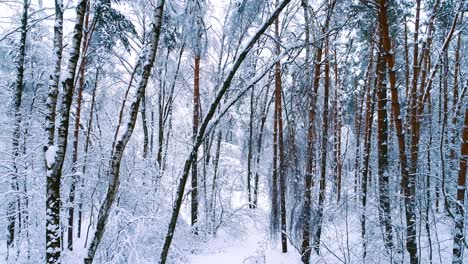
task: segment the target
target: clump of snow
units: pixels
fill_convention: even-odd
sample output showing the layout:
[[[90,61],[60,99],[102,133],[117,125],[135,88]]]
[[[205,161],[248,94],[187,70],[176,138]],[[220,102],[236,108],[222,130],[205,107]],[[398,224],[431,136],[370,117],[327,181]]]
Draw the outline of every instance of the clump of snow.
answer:
[[[45,157],[47,165],[48,168],[52,167],[56,160],[56,156],[58,149],[58,147],[54,145],[50,145],[45,153]]]

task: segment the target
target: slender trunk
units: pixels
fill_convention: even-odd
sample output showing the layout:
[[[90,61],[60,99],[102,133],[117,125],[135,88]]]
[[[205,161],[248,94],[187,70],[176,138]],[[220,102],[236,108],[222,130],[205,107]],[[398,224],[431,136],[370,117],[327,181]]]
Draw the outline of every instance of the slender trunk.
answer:
[[[127,123],[123,126],[127,129],[122,129],[117,136],[111,156],[108,174],[109,176],[109,186],[104,201],[100,207],[97,222],[96,229],[94,233],[93,239],[88,249],[87,255],[84,260],[85,264],[89,264],[93,262],[95,254],[104,234],[109,215],[116,196],[118,192],[119,184],[120,166],[125,148],[132,135],[136,121],[141,100],[144,94],[154,63],[158,46],[161,30],[164,4],[165,0],[158,0],[155,6],[152,32],[149,52],[142,68],[141,79],[136,89],[136,92],[129,109],[129,117]]]
[[[461,152],[459,168],[456,199],[457,201],[455,205],[455,227],[453,247],[453,253],[452,264],[462,264],[463,262],[464,241],[465,237],[464,232],[464,225],[465,219],[464,208],[464,204],[466,188],[466,173],[467,169],[468,149],[468,109],[465,109],[465,116],[461,148]]]
[[[363,162],[362,168],[361,183],[361,203],[362,207],[361,222],[361,235],[363,242],[363,259],[365,263],[367,252],[366,220],[366,213],[368,190],[369,168],[371,149],[372,127],[374,110],[375,102],[375,84],[371,95],[372,79],[372,74],[369,73],[372,71],[373,64],[374,50],[373,52],[373,45],[370,51],[369,72],[366,82],[366,109],[365,116],[364,139]],[[379,70],[379,63],[381,62],[377,61],[377,74]],[[374,83],[377,84],[377,81]]]
[[[314,250],[319,254],[321,238],[323,216],[324,206],[326,194],[326,173],[328,146],[328,132],[329,122],[328,118],[329,112],[329,102],[330,76],[329,51],[329,43],[327,38],[325,41],[325,54],[324,77],[323,121],[322,139],[321,146],[321,166],[319,186],[318,208],[317,217],[317,229],[316,234],[314,240]]]
[[[381,225],[385,231],[383,235],[386,249],[392,250],[393,244],[393,236],[391,214],[390,189],[389,182],[389,172],[388,167],[389,163],[388,156],[388,146],[389,142],[388,137],[388,120],[387,107],[388,103],[387,94],[387,89],[385,79],[386,71],[384,58],[380,52],[378,79],[379,79],[377,95],[378,96],[377,127],[377,136],[378,168],[379,190],[379,218],[381,221]]]
[[[191,222],[194,234],[198,234],[198,229],[196,226],[198,219],[198,180],[197,161],[198,157],[197,152],[194,152],[194,161],[192,165],[191,192]],[[194,88],[193,101],[194,105],[193,112],[193,142],[195,143],[196,138],[198,130],[200,115],[200,85],[199,81],[200,67],[200,56],[196,55],[195,59],[194,78]]]
[[[253,208],[257,208],[258,204],[259,179],[259,173],[261,158],[261,153],[263,141],[264,128],[268,114],[273,98],[269,93],[270,83],[268,83],[267,89],[265,95],[265,100],[263,105],[264,105],[262,113],[262,119],[261,117],[259,132],[257,142],[256,161],[254,185],[253,196]],[[272,98],[269,101],[268,98]]]
[[[78,168],[78,157],[79,137],[81,114],[81,107],[83,96],[84,84],[85,80],[86,52],[89,43],[88,38],[89,10],[89,6],[86,12],[84,24],[83,35],[84,43],[82,47],[81,60],[79,72],[79,78],[77,96],[77,103],[75,115],[75,120],[73,136],[72,164],[72,177],[69,196],[68,221],[67,232],[68,248],[71,252],[73,249],[73,240],[74,218],[74,210],[76,191],[76,183],[80,180],[77,174]]]
[[[341,130],[342,126],[341,113],[341,105],[339,95],[340,95],[339,76],[338,78],[339,70],[338,68],[337,51],[335,47],[334,52],[334,63],[335,85],[335,104],[334,119],[335,135],[334,139],[335,143],[335,151],[336,169],[335,174],[336,172],[336,184],[337,202],[340,202],[341,196],[342,174],[342,165],[341,142]]]
[[[88,157],[88,152],[90,143],[92,127],[93,123],[93,117],[95,105],[95,100],[98,81],[99,73],[99,68],[96,69],[94,88],[92,95],[90,111],[88,120],[86,136],[85,144],[84,149],[84,159],[83,163],[82,172],[81,171],[82,176],[80,180],[81,184],[81,189],[83,190],[84,186],[84,178],[86,174],[86,168]],[[80,194],[80,198],[78,204],[78,217],[77,234],[78,239],[81,237],[82,219],[83,218],[82,214],[83,210],[82,211],[83,203],[83,191],[81,191]]]
[[[46,228],[46,263],[61,263],[61,236],[60,213],[61,209],[60,186],[62,174],[62,169],[64,162],[67,145],[69,124],[69,115],[72,102],[77,64],[80,54],[83,31],[83,23],[87,4],[87,0],[80,0],[77,5],[76,10],[76,20],[73,33],[73,39],[71,45],[70,54],[66,74],[62,83],[63,89],[63,95],[61,103],[60,114],[61,118],[58,128],[58,137],[55,145],[50,137],[48,144],[45,148],[45,160],[47,171],[47,177]],[[53,94],[53,88],[49,86],[49,95],[47,101],[49,103],[55,101],[57,93]],[[62,10],[60,3],[56,3],[56,16],[58,17]],[[51,127],[46,125],[46,131],[53,138],[54,131],[47,131]],[[55,120],[55,115],[51,116],[49,115],[45,122]],[[61,45],[61,41],[55,40],[55,50]],[[55,110],[48,106],[49,114]],[[56,22],[55,27],[61,27],[61,19],[58,26]],[[56,63],[56,70],[60,68]],[[61,28],[54,30],[61,31]]]
[[[23,11],[21,19],[21,33],[19,46],[18,59],[16,65],[16,75],[15,90],[13,102],[14,131],[12,137],[12,146],[13,168],[11,183],[12,192],[16,194],[11,196],[9,201],[7,210],[8,214],[7,241],[6,240],[8,250],[12,247],[15,240],[15,234],[20,232],[19,227],[16,231],[15,229],[17,209],[18,211],[18,228],[21,224],[21,218],[18,176],[18,161],[20,153],[19,142],[21,134],[21,118],[22,120],[21,110],[23,89],[24,67],[26,52],[26,43],[28,18],[29,0],[23,0]]]
[[[310,36],[308,6],[308,1],[302,0],[301,5],[303,9],[305,22],[305,47],[306,51],[305,64],[305,87],[308,92],[309,107],[308,116],[307,153],[306,170],[304,177],[304,191],[303,218],[302,232],[301,255],[302,262],[305,264],[309,264],[311,252],[310,238],[311,206],[311,195],[314,160],[313,144],[314,132],[313,128],[314,120],[315,103],[316,99],[314,89],[316,90],[318,86],[318,81],[320,77],[320,66],[321,54],[322,52],[320,46],[317,50],[317,55],[315,65],[315,70],[314,87],[309,87],[310,75],[309,59],[310,55]]]
[[[148,155],[149,143],[149,134],[147,121],[146,112],[146,98],[145,94],[143,94],[141,104],[141,113],[143,132],[144,136],[143,149],[143,158],[146,159]]]
[[[212,186],[210,204],[211,216],[212,234],[216,236],[216,209],[215,211],[216,205],[216,193],[217,181],[219,162],[221,145],[222,133],[220,129],[217,134],[216,145],[216,150],[214,159],[213,163],[214,169]]]
[[[282,252],[285,253],[287,252],[286,220],[286,189],[285,172],[284,151],[283,130],[282,107],[282,90],[281,69],[281,65],[279,60],[275,66],[275,104],[277,119],[278,144],[279,156],[279,169],[278,173],[279,185],[280,207],[281,237]],[[275,21],[275,36],[277,41],[276,46],[276,53],[278,56],[280,52],[280,48],[279,21],[279,17]],[[275,4],[278,5],[278,0]]]
[[[409,54],[408,35],[408,26],[407,19],[405,16],[404,23],[404,40],[405,68],[405,98],[409,98],[408,96],[410,84],[410,73],[409,58]]]
[[[253,142],[253,127],[254,105],[254,87],[252,87],[250,101],[250,107],[249,126],[249,130],[248,147],[247,168],[247,186],[248,204],[250,209],[254,208],[253,207],[251,191],[252,166],[252,162]]]
[[[158,96],[158,149],[156,159],[160,171],[161,171],[162,166],[164,138],[164,104],[163,100],[165,91],[162,84],[163,80],[161,80],[160,79],[160,84]],[[162,79],[162,70],[159,70],[159,75],[161,79]]]
[[[273,156],[272,167],[273,165],[272,172],[272,190],[271,197],[272,201],[271,210],[272,219],[271,220],[271,225],[272,232],[276,235],[279,230],[279,213],[280,211],[278,203],[279,202],[278,195],[278,120],[278,116],[276,99],[276,83],[275,86],[274,97],[275,99],[273,125]]]

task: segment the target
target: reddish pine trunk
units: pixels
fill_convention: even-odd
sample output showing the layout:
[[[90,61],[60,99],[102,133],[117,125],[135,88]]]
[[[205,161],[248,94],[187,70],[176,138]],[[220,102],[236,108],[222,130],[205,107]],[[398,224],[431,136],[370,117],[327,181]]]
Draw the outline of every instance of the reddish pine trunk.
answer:
[[[195,141],[198,130],[200,114],[200,86],[199,82],[200,66],[200,58],[198,55],[195,57],[194,80],[194,88],[193,101],[194,105],[193,112],[193,141]],[[194,154],[194,161],[192,165],[192,169],[191,188],[192,186],[191,195],[191,222],[192,226],[196,225],[198,220],[198,185],[197,156],[197,151]],[[193,233],[198,235],[198,230],[196,226]]]

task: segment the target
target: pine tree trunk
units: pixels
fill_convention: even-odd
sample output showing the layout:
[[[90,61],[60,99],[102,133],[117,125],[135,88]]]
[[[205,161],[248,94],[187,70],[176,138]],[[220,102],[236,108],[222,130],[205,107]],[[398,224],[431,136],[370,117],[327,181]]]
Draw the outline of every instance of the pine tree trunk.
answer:
[[[278,164],[278,115],[276,99],[276,85],[275,83],[274,97],[275,103],[274,107],[273,130],[273,143],[272,148],[273,146],[272,177],[272,187],[271,200],[272,198],[271,205],[271,227],[272,231],[276,234],[279,230],[280,224],[279,216],[280,210],[278,202],[279,202],[278,191],[278,169],[279,171]]]
[[[200,116],[200,86],[199,82],[200,66],[200,58],[197,54],[195,58],[194,76],[194,80],[193,109],[193,142],[195,143],[196,138],[198,131],[199,122]],[[192,165],[191,192],[191,223],[193,230],[194,234],[198,234],[198,229],[196,226],[198,219],[198,178],[197,163],[198,157],[197,152],[194,152],[194,161]]]
[[[361,203],[362,207],[361,222],[361,235],[363,242],[363,261],[365,262],[367,251],[366,221],[366,214],[367,200],[368,190],[369,172],[369,168],[371,149],[371,143],[372,127],[374,110],[375,100],[374,101],[375,93],[375,84],[371,95],[372,77],[371,73],[373,66],[373,45],[370,52],[369,70],[366,82],[366,109],[365,116],[364,139],[363,162],[362,168],[361,183]],[[376,63],[379,65],[379,62]],[[378,73],[378,66],[377,71]]]
[[[460,160],[458,177],[457,190],[456,198],[457,202],[454,207],[455,207],[455,227],[453,247],[453,253],[452,264],[463,264],[464,239],[465,241],[464,226],[465,219],[464,208],[464,204],[466,188],[466,173],[467,169],[468,149],[468,109],[465,109],[465,116],[462,139]]]
[[[378,89],[377,94],[378,98],[377,102],[378,106],[377,117],[377,139],[378,165],[379,193],[379,218],[384,231],[384,237],[385,247],[390,250],[393,248],[393,236],[391,214],[390,189],[389,182],[389,173],[388,166],[389,162],[388,157],[388,146],[389,142],[388,137],[388,119],[387,108],[388,104],[387,93],[387,89],[385,79],[385,61],[380,51],[379,56]],[[379,49],[382,47],[379,44]]]

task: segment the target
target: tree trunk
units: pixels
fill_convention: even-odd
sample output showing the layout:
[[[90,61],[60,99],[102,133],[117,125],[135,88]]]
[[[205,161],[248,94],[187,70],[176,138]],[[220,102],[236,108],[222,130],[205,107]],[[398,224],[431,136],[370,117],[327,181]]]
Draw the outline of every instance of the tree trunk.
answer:
[[[279,156],[279,169],[278,173],[279,183],[280,207],[281,237],[282,252],[287,253],[286,219],[286,189],[285,172],[284,151],[283,136],[282,101],[282,96],[281,65],[279,60],[275,66],[275,105],[277,121],[278,142]],[[276,44],[276,53],[278,56],[280,52],[280,48],[279,23],[279,17],[275,21],[275,36],[277,41]],[[278,0],[275,4],[278,5]]]
[[[314,240],[314,249],[319,255],[320,249],[322,226],[324,205],[326,196],[326,177],[328,145],[328,132],[329,122],[328,118],[329,112],[329,102],[330,76],[329,51],[329,44],[328,37],[325,41],[325,52],[324,79],[323,116],[323,128],[322,132],[321,153],[321,167],[319,185],[318,209],[317,216],[317,228]]]
[[[271,228],[272,232],[276,235],[279,230],[280,225],[279,214],[280,211],[278,203],[279,202],[278,191],[278,149],[278,116],[276,99],[276,83],[275,85],[274,97],[275,99],[273,125],[273,143],[272,148],[273,146],[272,177],[272,187],[271,200],[272,198],[271,205]]]
[[[387,95],[387,89],[385,79],[385,62],[381,52],[379,52],[379,56],[378,89],[377,94],[378,98],[377,103],[378,107],[377,116],[377,139],[378,165],[379,193],[379,218],[384,231],[384,244],[387,249],[391,250],[393,246],[393,238],[391,214],[391,205],[389,193],[390,193],[388,163],[389,165],[388,156],[388,134]],[[381,49],[381,45],[379,45],[379,49]]]
[[[144,136],[143,149],[143,158],[146,159],[148,155],[149,143],[149,134],[147,121],[146,112],[146,98],[145,94],[143,94],[141,104],[141,113],[143,132]]]
[[[464,223],[465,219],[464,208],[464,204],[466,188],[466,173],[467,169],[468,149],[468,109],[465,109],[465,116],[461,148],[461,152],[459,168],[457,192],[456,196],[457,202],[454,207],[455,207],[455,227],[453,247],[453,253],[452,264],[462,264],[463,262],[464,241],[465,237],[464,232]]]
[[[247,185],[248,205],[251,210],[253,207],[251,191],[252,166],[252,162],[253,142],[253,127],[254,105],[254,87],[252,87],[250,101],[250,107],[249,126],[249,130],[248,147],[247,168]]]
[[[69,250],[72,251],[73,249],[74,209],[76,193],[76,183],[82,178],[77,176],[78,167],[78,158],[79,136],[80,127],[81,111],[81,107],[83,96],[84,85],[85,79],[86,57],[87,47],[89,43],[88,35],[89,29],[88,25],[89,23],[89,6],[88,6],[85,17],[84,25],[83,34],[84,43],[82,47],[81,60],[79,72],[79,78],[77,96],[77,104],[76,108],[74,129],[73,136],[72,164],[72,176],[70,188],[69,199],[68,218],[67,235],[68,243],[67,245]]]
[[[70,51],[70,55],[66,73],[62,84],[64,93],[62,98],[60,112],[61,119],[58,128],[58,136],[56,145],[53,141],[54,130],[50,130],[50,124],[46,125],[46,131],[49,136],[48,145],[44,147],[45,153],[45,160],[47,171],[47,180],[46,227],[46,263],[61,263],[61,236],[60,213],[61,209],[60,186],[62,174],[62,170],[67,146],[69,123],[69,115],[72,102],[77,64],[80,54],[80,50],[83,31],[83,22],[87,4],[87,0],[80,0],[77,5],[76,10],[76,19]],[[56,3],[56,19],[54,39],[54,46],[56,54],[61,47],[61,40],[57,40],[61,35],[62,20],[60,19],[62,12],[62,8],[60,3]],[[48,110],[49,112],[45,123],[55,121],[55,114],[50,114],[56,110],[54,109],[57,96],[57,89],[51,85],[47,101],[49,105]],[[60,68],[59,60],[60,55],[56,55],[56,76]]]
[[[21,218],[18,176],[18,166],[17,166],[20,153],[19,142],[21,134],[21,121],[22,119],[21,110],[23,89],[24,67],[26,52],[26,44],[27,32],[28,18],[29,0],[23,0],[23,11],[21,19],[21,33],[19,46],[18,59],[16,65],[16,73],[15,90],[13,102],[14,129],[12,137],[12,145],[13,169],[11,183],[11,189],[14,194],[10,198],[7,211],[8,212],[7,243],[7,258],[9,249],[12,247],[15,240],[15,234],[20,232],[19,228],[15,231],[16,219],[16,208],[18,211],[18,228],[21,224]]]
[[[395,119],[395,125],[399,150],[400,170],[402,178],[401,185],[404,195],[406,218],[406,244],[407,250],[410,256],[410,264],[418,264],[418,259],[416,239],[416,230],[415,226],[416,216],[414,205],[415,182],[410,177],[408,169],[404,135],[403,130],[402,119],[400,111],[400,105],[398,97],[398,91],[396,85],[396,73],[394,53],[389,32],[389,26],[387,16],[387,0],[379,0],[379,16],[381,31],[381,35],[385,59],[388,69],[393,115]]]
[[[200,86],[199,82],[200,66],[200,56],[196,54],[195,61],[194,76],[194,80],[193,109],[193,142],[195,143],[196,138],[198,131],[199,122],[200,116]],[[198,229],[196,226],[198,219],[198,180],[197,161],[198,157],[197,152],[194,152],[194,161],[192,165],[191,192],[191,223],[193,230],[194,234],[198,234]]]
[[[259,179],[259,173],[261,158],[261,152],[262,148],[263,140],[264,129],[269,110],[274,96],[270,96],[269,92],[270,84],[270,79],[269,81],[265,95],[265,98],[263,106],[262,114],[257,142],[256,161],[254,185],[253,196],[253,208],[257,208],[258,204]],[[270,100],[267,99],[270,98]]]
[[[84,151],[84,159],[83,163],[82,172],[81,171],[82,176],[80,180],[82,189],[83,189],[84,185],[84,177],[86,174],[86,168],[88,157],[88,151],[90,143],[92,127],[93,123],[93,117],[95,105],[95,100],[98,81],[99,73],[99,68],[96,69],[94,88],[92,95],[91,105],[90,110],[88,121]],[[82,221],[83,215],[82,217],[83,197],[83,190],[80,193],[80,198],[78,204],[78,218],[77,233],[77,237],[80,238],[81,236]]]
[[[374,52],[373,49],[373,44],[370,51],[369,73],[366,80],[366,109],[365,116],[364,139],[363,162],[362,168],[361,183],[361,203],[362,207],[361,222],[361,234],[363,241],[363,257],[364,263],[367,253],[366,219],[367,215],[366,213],[368,190],[369,173],[370,161],[371,149],[372,129],[372,125],[374,117],[375,98],[376,87],[378,82],[376,78],[374,85],[372,85],[372,73]],[[376,73],[378,74],[380,62],[377,61]],[[371,95],[371,87],[374,87]]]
[[[309,42],[310,44],[310,37],[308,5],[306,0],[301,0],[301,5],[303,9],[305,22],[305,47],[306,51],[305,64],[305,88],[308,92],[309,107],[308,116],[307,152],[306,169],[304,177],[304,194],[303,215],[302,234],[301,255],[301,259],[304,264],[309,264],[311,252],[310,237],[311,211],[311,196],[312,182],[314,163],[314,153],[313,149],[314,143],[314,125],[316,92],[320,75],[320,65],[322,50],[319,46],[317,53],[315,64],[315,68],[314,87],[308,87],[310,80],[310,69],[309,65],[310,49]]]

